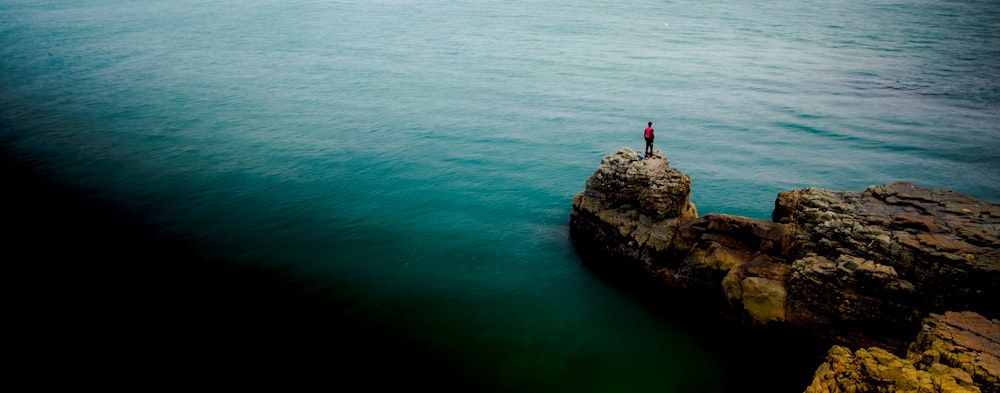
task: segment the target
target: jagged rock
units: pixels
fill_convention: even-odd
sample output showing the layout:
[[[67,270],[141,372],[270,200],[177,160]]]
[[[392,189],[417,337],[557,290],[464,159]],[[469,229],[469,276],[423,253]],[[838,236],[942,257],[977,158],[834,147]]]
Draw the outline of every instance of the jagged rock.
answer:
[[[916,326],[927,313],[949,310],[974,310],[997,316],[996,304],[1000,304],[1000,205],[979,200],[953,191],[930,189],[906,182],[896,182],[888,185],[872,186],[860,192],[835,191],[813,188],[778,193],[772,220],[784,224],[793,240],[785,258],[793,263],[793,273],[789,282],[789,321],[803,325],[821,325],[834,322],[874,324],[885,326]]]
[[[986,393],[1000,393],[1000,320],[996,319],[991,320],[977,313],[971,312],[946,312],[942,315],[931,314],[924,322],[915,342],[909,346],[907,359],[925,368],[935,364],[942,364],[948,367],[959,369],[970,375],[973,381]]]
[[[842,254],[834,262],[822,256],[811,255],[793,262],[791,275],[787,283],[789,290],[787,305],[788,321],[794,325],[812,327],[819,329],[833,327],[863,329],[877,326],[886,329],[912,330],[910,326],[922,316],[922,308],[915,306],[920,302],[920,294],[911,283],[899,277],[893,267],[879,264],[869,260]]]
[[[570,230],[577,246],[585,249],[584,255],[597,255],[627,262],[631,266],[637,266],[651,276],[657,276],[676,284],[682,284],[683,280],[675,279],[675,270],[656,262],[667,260],[666,254],[679,224],[697,216],[696,207],[689,201],[690,191],[690,177],[669,166],[669,160],[658,150],[656,157],[639,159],[640,153],[627,148],[620,148],[617,152],[606,156],[592,176],[587,180],[585,189],[573,198],[570,220]]]
[[[745,313],[756,322],[784,321],[785,317],[786,282],[791,270],[783,261],[782,256],[790,238],[783,224],[724,214],[711,214],[698,217],[681,224],[672,244],[672,254],[679,260],[688,282],[701,288],[718,288],[720,283],[730,306],[736,309],[739,314]]]
[[[778,193],[771,222],[717,213],[699,217],[690,199],[690,177],[673,168],[662,154],[641,161],[637,152],[623,147],[604,158],[582,192],[574,198],[569,229],[577,245],[608,260],[631,261],[647,274],[670,286],[718,291],[721,305],[755,323],[783,322],[849,337],[854,330],[916,331],[921,318],[930,313],[956,309],[977,311],[996,317],[1000,294],[1000,206],[951,191],[930,189],[902,181],[855,192],[808,188]]]
[[[731,307],[734,303],[740,305],[753,322],[763,324],[774,321],[781,322],[787,318],[786,308],[787,296],[786,282],[791,270],[787,264],[778,262],[772,257],[765,255],[760,255],[747,263],[739,265],[730,270],[721,283],[726,297],[730,302]]]
[[[981,315],[973,312],[948,312],[943,315],[932,314],[923,321],[921,333],[911,345],[905,358],[901,358],[881,348],[872,347],[851,352],[848,348],[837,345],[830,349],[825,362],[817,368],[811,385],[805,389],[805,393],[876,392],[969,392],[996,393],[1000,391],[1000,321],[987,319]]]
[[[993,324],[968,324],[972,336],[955,334],[960,324],[948,323],[951,340],[937,339],[919,355],[936,359],[908,365],[887,355],[902,352],[930,314],[963,309],[990,318],[1000,318],[1000,205],[948,190],[931,189],[904,182],[872,186],[857,192],[808,188],[778,193],[771,222],[717,213],[699,217],[690,199],[691,178],[672,167],[660,151],[655,158],[639,159],[639,153],[625,147],[605,157],[580,194],[574,197],[570,217],[570,234],[582,258],[607,270],[629,271],[658,285],[704,296],[702,304],[716,304],[729,320],[755,325],[780,325],[800,329],[848,347],[863,348],[859,354],[835,347],[825,368],[838,377],[821,382],[830,391],[945,391],[975,391],[968,382],[996,384],[996,355],[969,358],[967,338],[978,335],[997,341]],[[886,388],[863,390],[843,385],[862,376],[836,374],[848,364],[864,364],[870,378]]]
[[[753,325],[778,324],[804,330],[842,344],[832,348],[807,392],[974,392],[999,393],[998,325],[1000,294],[1000,205],[948,190],[930,189],[906,182],[872,186],[859,192],[807,188],[778,193],[771,222],[723,214],[698,215],[690,200],[691,178],[670,166],[663,154],[640,160],[638,152],[623,148],[605,157],[582,191],[574,197],[570,217],[570,234],[583,259],[610,269],[628,270],[661,286],[693,292],[706,298],[700,304],[715,304],[729,319]],[[910,348],[906,359],[894,356]],[[969,310],[963,313],[952,313],[947,310]],[[917,342],[908,343],[919,332]]]

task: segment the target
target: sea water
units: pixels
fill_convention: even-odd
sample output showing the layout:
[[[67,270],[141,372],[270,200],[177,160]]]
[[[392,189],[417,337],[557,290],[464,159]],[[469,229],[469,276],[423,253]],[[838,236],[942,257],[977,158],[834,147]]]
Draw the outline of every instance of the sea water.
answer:
[[[717,391],[732,384],[731,352],[712,350],[669,316],[649,309],[583,267],[567,235],[570,203],[603,157],[621,147],[643,149],[642,130],[653,121],[657,148],[693,180],[691,198],[701,214],[721,212],[768,220],[777,192],[810,186],[853,191],[901,179],[1000,202],[1000,3],[990,0],[948,1],[586,1],[500,0],[414,1],[224,0],[218,1],[6,0],[0,4],[0,138],[11,154],[58,182],[123,211],[139,213],[160,234],[184,238],[207,256],[256,266],[299,279],[307,292],[339,298],[352,319],[361,320],[445,361],[444,374],[461,375],[483,389],[605,391]],[[760,379],[804,378],[777,373]]]

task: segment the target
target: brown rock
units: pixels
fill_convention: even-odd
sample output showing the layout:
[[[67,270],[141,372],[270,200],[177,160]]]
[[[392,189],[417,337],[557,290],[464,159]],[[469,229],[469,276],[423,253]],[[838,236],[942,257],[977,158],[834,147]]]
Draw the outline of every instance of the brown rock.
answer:
[[[949,312],[942,315],[932,315],[924,320],[921,333],[911,346],[905,358],[901,358],[881,348],[871,347],[854,351],[842,346],[835,346],[828,352],[826,361],[817,368],[812,383],[806,388],[805,393],[876,392],[969,392],[995,393],[1000,392],[999,367],[997,360],[1000,355],[1000,321],[987,319],[979,314],[970,312]]]
[[[766,324],[770,322],[782,322],[786,320],[787,296],[786,283],[791,272],[790,266],[765,254],[760,254],[750,261],[731,268],[722,281],[722,288],[731,306],[744,313],[750,318],[751,322],[758,324]]]
[[[947,190],[928,189],[904,181],[874,187],[858,192],[834,191],[812,188],[779,193],[772,219],[785,225],[792,238],[786,258],[804,263],[828,263],[822,261],[841,261],[846,257],[870,261],[873,265],[891,268],[892,272],[853,270],[849,277],[832,270],[797,268],[790,283],[789,306],[803,313],[789,312],[788,320],[809,323],[861,321],[867,313],[869,322],[889,328],[900,325],[915,327],[922,317],[935,310],[964,309],[997,315],[995,304],[1000,304],[1000,254],[996,240],[1000,231],[1000,206]],[[821,303],[835,300],[813,292],[822,288],[834,288],[844,292],[839,300],[863,307],[849,308]],[[833,310],[849,311],[842,317],[828,313]]]
[[[661,152],[654,158],[638,159],[639,153],[627,148],[623,148],[605,157],[593,175],[587,180],[585,190],[574,197],[570,215],[570,230],[575,244],[585,258],[596,263],[618,265],[625,269],[639,268],[644,274],[681,286],[686,285],[686,281],[677,277],[677,267],[667,255],[679,224],[697,216],[696,208],[690,201],[690,177],[669,166],[669,161]]]
[[[834,262],[822,256],[811,256],[797,260],[792,264],[789,282],[788,307],[788,321],[795,325],[822,329],[830,325],[845,328],[856,326],[871,325],[875,321],[888,324],[900,324],[907,326],[922,317],[912,303],[918,301],[919,294],[911,283],[900,278],[894,268],[872,261],[841,254]]]
[[[925,365],[940,364],[963,371],[986,393],[1000,393],[1000,320],[995,319],[991,320],[977,313],[971,312],[946,312],[942,314],[932,314],[924,320],[921,330],[915,342],[910,346],[907,358],[915,363]]]
[[[690,199],[691,178],[675,169],[664,156],[640,160],[637,152],[624,148],[605,157],[580,194],[574,197],[570,217],[570,234],[583,260],[614,270],[628,271],[663,287],[699,294],[703,304],[716,304],[726,319],[756,325],[780,324],[834,340],[845,347],[832,349],[825,364],[819,369],[811,391],[978,391],[971,385],[995,383],[998,368],[995,352],[996,335],[993,324],[953,322],[972,319],[945,313],[948,323],[923,322],[927,316],[947,310],[966,310],[993,319],[1000,315],[1000,205],[948,190],[931,189],[904,182],[872,186],[857,192],[807,188],[778,193],[771,222],[717,213],[699,217]],[[921,327],[947,339],[919,340],[922,349],[911,354],[912,360],[895,358],[892,354],[904,351]],[[847,347],[863,348],[852,354]],[[963,328],[975,334],[958,334]]]

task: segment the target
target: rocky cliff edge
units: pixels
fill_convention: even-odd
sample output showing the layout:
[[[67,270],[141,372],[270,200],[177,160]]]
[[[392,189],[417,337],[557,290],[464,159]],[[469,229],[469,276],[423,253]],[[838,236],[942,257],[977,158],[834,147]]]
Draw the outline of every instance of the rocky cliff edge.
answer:
[[[771,221],[723,214],[699,215],[690,200],[691,178],[670,165],[663,153],[642,160],[639,153],[625,147],[605,157],[587,182],[585,189],[573,198],[570,216],[570,234],[582,258],[606,271],[622,273],[663,287],[705,296],[732,320],[745,325],[791,327],[827,337],[844,346],[856,348],[882,348],[905,357],[909,346],[907,338],[921,331],[931,317],[952,312],[972,313],[996,324],[1000,310],[1000,205],[953,191],[927,188],[908,182],[874,185],[858,192],[807,188],[778,193]],[[971,386],[995,383],[999,370],[986,367],[987,371],[970,374]],[[996,346],[984,346],[994,360],[1000,353]],[[994,332],[984,335],[998,341]]]

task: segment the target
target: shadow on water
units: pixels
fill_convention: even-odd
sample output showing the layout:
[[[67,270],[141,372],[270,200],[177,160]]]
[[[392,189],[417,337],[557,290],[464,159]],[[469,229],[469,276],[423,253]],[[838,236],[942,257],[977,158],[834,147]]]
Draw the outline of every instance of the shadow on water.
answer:
[[[455,369],[433,355],[413,347],[382,328],[348,315],[349,299],[327,294],[305,294],[306,284],[274,271],[204,257],[184,239],[164,237],[143,221],[141,212],[126,212],[48,179],[5,146],[0,146],[0,173],[5,182],[2,197],[6,234],[3,238],[3,275],[9,296],[5,318],[8,342],[5,353],[18,364],[8,374],[31,382],[32,386],[239,386],[356,386],[369,390],[422,387],[450,391],[476,391],[479,387],[448,371]]]
[[[706,392],[730,392],[765,391],[777,393],[801,393],[809,386],[816,370],[822,363],[833,342],[810,334],[779,326],[753,327],[740,325],[720,309],[721,293],[703,290],[665,288],[662,284],[635,269],[622,268],[631,262],[613,261],[595,256],[601,254],[586,245],[574,243],[584,265],[602,280],[668,320],[677,327],[696,339],[700,345],[716,357],[723,368],[724,380],[715,385],[704,387]]]

